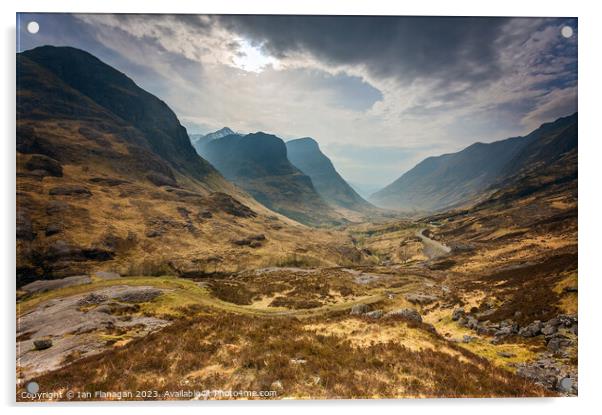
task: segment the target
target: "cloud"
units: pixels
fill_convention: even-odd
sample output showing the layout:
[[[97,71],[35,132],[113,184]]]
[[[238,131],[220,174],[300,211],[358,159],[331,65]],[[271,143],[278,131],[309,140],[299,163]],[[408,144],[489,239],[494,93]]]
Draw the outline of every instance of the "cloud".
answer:
[[[274,16],[47,14],[34,16],[42,21],[40,34],[35,37],[20,33],[24,48],[47,43],[84,48],[132,77],[138,84],[168,102],[185,125],[198,132],[228,126],[238,131],[266,131],[288,138],[311,136],[321,143],[343,174],[359,182],[384,185],[425,156],[459,150],[476,141],[490,141],[526,133],[541,123],[576,111],[577,79],[577,21],[569,18],[500,18],[341,16]],[[564,25],[572,26],[574,35],[567,40],[559,32]]]
[[[282,60],[308,52],[317,59],[328,65],[357,65],[365,68],[375,77],[394,77],[403,83],[418,78],[430,78],[446,82],[467,80],[471,82],[483,81],[499,76],[494,42],[508,18],[409,17],[366,16],[220,16],[216,19],[226,28],[251,39],[270,54]]]

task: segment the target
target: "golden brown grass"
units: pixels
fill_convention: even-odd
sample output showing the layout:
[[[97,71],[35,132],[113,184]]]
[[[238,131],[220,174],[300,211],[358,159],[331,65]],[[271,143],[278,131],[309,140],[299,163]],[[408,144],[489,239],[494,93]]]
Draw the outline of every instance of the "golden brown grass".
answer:
[[[450,344],[453,354],[428,348],[413,350],[396,341],[374,343],[357,346],[343,336],[321,331],[318,320],[305,323],[295,319],[259,319],[243,316],[218,313],[178,321],[166,329],[94,357],[77,361],[62,369],[34,379],[49,391],[65,390],[93,392],[99,390],[179,390],[183,388],[239,390],[270,390],[273,382],[280,381],[284,387],[277,397],[318,398],[466,397],[545,396],[549,393],[467,351]],[[332,316],[333,322],[348,318]]]

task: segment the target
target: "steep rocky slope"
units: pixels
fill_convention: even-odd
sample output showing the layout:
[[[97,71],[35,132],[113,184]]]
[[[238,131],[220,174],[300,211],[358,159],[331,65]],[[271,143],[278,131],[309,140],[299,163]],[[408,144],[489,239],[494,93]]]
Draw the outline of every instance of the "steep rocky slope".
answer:
[[[304,173],[310,177],[316,190],[326,202],[336,208],[348,209],[361,212],[365,212],[375,209],[372,205],[363,199],[340,175],[336,170],[332,162],[320,149],[318,144],[314,139],[307,137],[288,141],[286,144],[288,157],[292,164],[298,168]]]
[[[17,282],[22,285],[32,280],[84,274],[96,270],[114,270],[127,274],[168,274],[191,275],[279,263],[297,252],[302,257],[319,257],[319,261],[334,263],[347,255],[350,241],[335,242],[334,236],[324,233],[307,238],[308,229],[270,211],[225,179],[207,162],[197,155],[177,118],[165,103],[141,89],[130,79],[86,52],[71,48],[42,47],[17,55]]]

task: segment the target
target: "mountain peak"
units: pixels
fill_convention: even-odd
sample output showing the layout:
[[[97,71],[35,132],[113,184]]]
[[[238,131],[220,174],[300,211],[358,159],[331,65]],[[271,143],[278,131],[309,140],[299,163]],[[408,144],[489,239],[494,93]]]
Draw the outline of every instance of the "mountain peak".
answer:
[[[302,138],[293,139],[288,141],[288,143],[303,144],[310,144],[314,145],[319,146],[318,142],[314,139],[310,137],[300,137]]]
[[[235,133],[233,130],[228,127],[224,127],[214,132],[213,134],[230,135]]]

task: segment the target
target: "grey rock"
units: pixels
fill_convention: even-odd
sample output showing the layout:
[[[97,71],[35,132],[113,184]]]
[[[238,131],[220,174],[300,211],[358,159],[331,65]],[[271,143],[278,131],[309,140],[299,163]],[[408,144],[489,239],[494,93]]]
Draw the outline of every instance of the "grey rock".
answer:
[[[31,294],[36,293],[44,292],[56,289],[72,286],[86,284],[90,283],[91,281],[90,277],[84,275],[82,276],[73,276],[60,279],[48,280],[38,280],[21,287],[21,289]]]
[[[478,326],[476,330],[478,334],[483,335],[491,335],[494,331],[494,329],[483,324],[482,324]]]
[[[151,288],[149,289],[128,291],[121,294],[114,298],[122,302],[137,303],[147,302],[151,301],[162,294],[161,290]]]
[[[500,337],[505,337],[510,335],[514,332],[513,331],[511,326],[507,326],[501,328],[495,332],[495,336]]]
[[[558,331],[558,327],[559,326],[548,323],[541,329],[541,333],[546,336],[552,335]]]
[[[464,335],[462,339],[462,342],[465,343],[470,343],[474,341],[475,339],[475,337],[468,335]]]
[[[39,339],[34,341],[33,343],[36,350],[44,350],[49,348],[52,347],[53,343],[51,339]]]
[[[156,229],[150,229],[152,230],[148,230],[145,235],[149,238],[153,238],[161,236],[164,232],[162,230]]]
[[[557,335],[549,339],[547,345],[548,350],[552,351],[553,352],[558,352],[567,347],[571,345],[572,343],[570,340],[562,336]]]
[[[361,315],[366,313],[369,312],[370,309],[368,305],[364,304],[357,304],[351,307],[350,315]]]
[[[519,335],[526,338],[530,337],[534,337],[540,334],[541,334],[542,329],[543,325],[541,321],[537,320],[519,330]]]
[[[393,317],[398,317],[419,322],[422,322],[422,318],[421,315],[416,311],[417,310],[404,308],[405,309],[401,309],[388,312],[388,313],[384,316],[388,318]]]
[[[176,180],[163,174],[152,172],[153,173],[149,173],[146,177],[150,182],[159,187],[164,186],[176,187],[178,186]]]
[[[86,306],[97,305],[102,303],[108,300],[108,296],[102,294],[90,293],[85,297],[79,300],[77,303],[78,306]]]
[[[420,293],[416,293],[412,294],[409,294],[405,295],[406,300],[410,302],[415,304],[426,305],[430,304],[438,300],[438,297],[432,295]]]
[[[543,366],[536,364],[521,364],[517,369],[516,373],[520,376],[530,379],[536,383],[541,385],[550,390],[554,390],[557,382],[558,369],[552,366]]]
[[[60,223],[52,223],[48,225],[45,230],[45,235],[47,236],[51,236],[57,234],[61,232],[63,227],[62,226]]]
[[[567,393],[572,392],[573,388],[574,380],[569,377],[566,377],[562,378],[558,381],[557,388],[559,391]]]
[[[478,320],[472,316],[468,316],[467,319],[466,323],[466,327],[467,327],[474,330],[475,329],[477,329],[478,325]]]
[[[61,164],[56,160],[44,155],[40,154],[33,154],[24,166],[31,171],[41,171],[44,173],[43,175],[58,177],[63,177],[63,170]]]
[[[49,192],[50,195],[73,196],[89,197],[93,194],[90,190],[82,186],[74,185],[65,185],[63,186],[58,186],[50,189]]]
[[[364,314],[366,317],[374,319],[378,319],[382,317],[384,313],[383,312],[382,310],[375,310]]]

